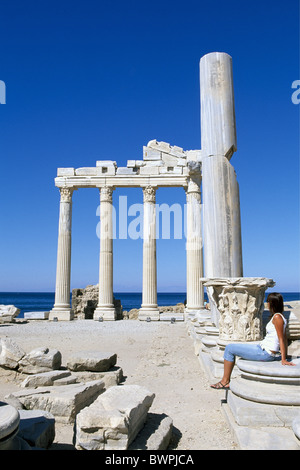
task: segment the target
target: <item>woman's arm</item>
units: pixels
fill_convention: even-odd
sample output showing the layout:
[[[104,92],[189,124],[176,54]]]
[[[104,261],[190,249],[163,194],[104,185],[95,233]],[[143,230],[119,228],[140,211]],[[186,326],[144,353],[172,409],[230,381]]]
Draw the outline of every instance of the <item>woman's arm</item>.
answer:
[[[278,336],[281,354],[281,361],[283,365],[295,365],[294,363],[287,361],[286,357],[287,353],[287,345],[286,336],[284,330],[284,323],[282,318],[280,314],[275,314],[272,320],[276,330]]]

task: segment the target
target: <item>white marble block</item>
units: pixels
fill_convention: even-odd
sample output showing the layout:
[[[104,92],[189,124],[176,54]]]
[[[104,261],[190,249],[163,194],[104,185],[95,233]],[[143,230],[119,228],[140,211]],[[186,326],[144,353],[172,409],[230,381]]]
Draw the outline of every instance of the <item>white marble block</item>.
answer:
[[[77,450],[126,450],[143,426],[146,420],[148,411],[154,399],[155,395],[144,388],[137,385],[124,385],[123,387],[115,386],[110,388],[95,400],[93,404],[81,411],[76,418],[76,443],[75,445]]]

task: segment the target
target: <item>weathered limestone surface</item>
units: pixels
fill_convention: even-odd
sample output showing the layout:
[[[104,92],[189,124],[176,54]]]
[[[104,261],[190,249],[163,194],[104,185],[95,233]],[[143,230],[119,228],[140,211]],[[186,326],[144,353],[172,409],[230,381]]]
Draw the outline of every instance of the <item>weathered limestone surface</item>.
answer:
[[[19,315],[20,311],[21,310],[13,305],[5,305],[1,304],[0,307],[0,323],[11,322]]]
[[[86,371],[103,372],[107,371],[115,365],[117,361],[117,354],[115,353],[96,351],[79,351],[74,353],[68,358],[67,365],[68,369],[75,371]]]
[[[57,349],[50,350],[46,347],[37,348],[27,353],[20,348],[11,338],[0,338],[0,366],[5,368],[18,370],[18,372],[22,372],[28,374],[35,374],[61,368],[61,354]]]
[[[71,377],[71,372],[67,370],[52,370],[52,371],[34,374],[27,377],[21,384],[21,388],[34,388],[39,387],[50,386],[56,384],[60,380],[67,377]]]
[[[20,361],[26,354],[14,341],[9,338],[0,338],[0,366],[11,369],[16,369],[18,366]]]
[[[164,414],[159,415],[152,413],[148,413],[146,421],[144,426],[138,434],[136,438],[130,445],[127,450],[166,450],[170,442],[172,435],[173,424],[173,420],[168,416]]]
[[[92,405],[82,410],[78,415],[76,419],[76,443],[75,445],[78,450],[126,450],[143,426],[146,420],[147,414],[155,395],[144,388],[136,385],[120,386],[112,387],[100,396],[95,401]]]
[[[8,400],[15,398],[19,400],[25,409],[37,409],[50,412],[59,421],[67,423],[74,422],[76,416],[82,408],[91,404],[104,390],[104,382],[101,380],[96,380],[85,383],[81,383],[70,385],[61,386],[39,387],[35,389],[29,389],[27,388],[16,392],[4,398]]]
[[[56,369],[59,369],[61,366],[61,359],[62,359],[60,351],[54,349],[50,350],[46,347],[41,347],[33,350],[27,354],[19,361],[18,365],[19,371],[24,373],[31,374],[35,374],[45,372]]]

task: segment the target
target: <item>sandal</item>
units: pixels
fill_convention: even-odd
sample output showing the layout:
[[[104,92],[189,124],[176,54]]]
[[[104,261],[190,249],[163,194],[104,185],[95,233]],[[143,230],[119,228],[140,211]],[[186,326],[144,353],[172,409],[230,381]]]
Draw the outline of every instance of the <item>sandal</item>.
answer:
[[[229,390],[229,383],[228,383],[224,385],[221,381],[215,384],[210,386],[210,387],[214,389],[218,389]]]

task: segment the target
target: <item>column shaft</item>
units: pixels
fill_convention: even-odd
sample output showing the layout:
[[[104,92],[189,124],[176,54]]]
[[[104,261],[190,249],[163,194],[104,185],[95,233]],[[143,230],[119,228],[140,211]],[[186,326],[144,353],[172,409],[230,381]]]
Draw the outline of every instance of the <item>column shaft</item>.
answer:
[[[210,53],[201,58],[200,65],[201,124],[202,169],[204,221],[205,273],[206,277],[239,277],[243,275],[239,195],[239,190],[234,169],[229,161],[237,148],[232,68],[232,58],[226,53]]]
[[[142,304],[139,314],[139,320],[146,320],[149,316],[151,320],[159,320],[159,312],[157,302],[157,272],[156,249],[156,218],[155,195],[155,188],[149,186],[143,189],[144,197],[144,218],[143,241],[143,281]]]
[[[186,308],[187,312],[196,311],[204,308],[204,296],[202,283],[199,281],[203,276],[203,249],[201,223],[201,203],[200,182],[192,180],[190,180],[188,186],[186,194],[187,198],[187,232],[186,251],[187,273],[187,303]]]
[[[99,294],[98,305],[94,313],[94,319],[96,320],[101,317],[105,320],[116,320],[116,311],[114,306],[113,289],[113,229],[112,206],[112,199],[113,187],[104,187],[100,189],[100,245],[99,268]]]
[[[73,313],[70,304],[70,285],[71,263],[71,237],[72,215],[72,197],[73,189],[64,187],[60,189],[61,200],[60,198],[59,230],[58,237],[57,260],[56,280],[55,301],[54,306],[50,313],[49,319],[57,318],[59,320],[69,320],[73,319]]]

